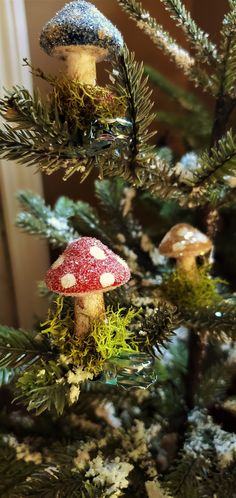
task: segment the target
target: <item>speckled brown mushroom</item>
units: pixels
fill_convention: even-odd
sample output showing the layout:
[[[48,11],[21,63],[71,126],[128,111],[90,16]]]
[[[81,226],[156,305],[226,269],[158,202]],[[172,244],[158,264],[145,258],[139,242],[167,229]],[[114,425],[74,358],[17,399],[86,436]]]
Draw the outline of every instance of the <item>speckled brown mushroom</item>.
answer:
[[[104,293],[124,284],[130,279],[130,271],[126,262],[112,251],[100,241],[95,238],[89,237],[82,237],[69,244],[62,255],[56,260],[48,271],[46,277],[46,286],[52,291],[61,295],[70,296],[74,297],[75,323],[75,332],[78,337],[82,337],[88,334],[91,324],[95,320],[101,320],[105,318]]]
[[[181,223],[172,227],[162,240],[159,246],[159,250],[162,255],[176,259],[177,268],[187,273],[192,278],[197,275],[196,257],[203,255],[212,249],[212,242],[208,237],[196,228],[187,223]]]
[[[96,84],[96,63],[109,58],[114,54],[118,54],[123,46],[123,39],[121,34],[115,26],[92,4],[84,0],[77,0],[66,4],[43,28],[40,39],[40,44],[47,54],[58,57],[66,61],[67,70],[66,68],[67,76],[72,79],[77,79],[80,83],[94,85]]]

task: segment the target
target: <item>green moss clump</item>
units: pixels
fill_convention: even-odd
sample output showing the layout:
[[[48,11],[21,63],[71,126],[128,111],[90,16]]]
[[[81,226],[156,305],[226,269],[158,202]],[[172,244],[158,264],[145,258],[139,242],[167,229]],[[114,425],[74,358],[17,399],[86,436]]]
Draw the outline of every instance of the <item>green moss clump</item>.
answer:
[[[59,116],[60,118],[68,122],[69,126],[74,127],[78,130],[83,131],[89,129],[92,122],[98,121],[101,124],[106,124],[106,120],[118,117],[124,117],[126,114],[126,102],[124,98],[114,95],[108,88],[104,87],[88,85],[83,85],[76,80],[69,80],[65,78],[53,80],[53,88],[50,97],[50,104],[53,110],[58,108]]]
[[[111,308],[107,308],[105,321],[99,322],[94,322],[91,326],[90,334],[81,341],[75,336],[74,329],[73,310],[68,301],[63,299],[63,297],[58,297],[55,302],[55,309],[49,311],[48,320],[42,324],[42,332],[47,335],[54,346],[59,350],[61,362],[68,366],[79,366],[85,369],[97,376],[102,370],[105,361],[124,352],[134,353],[138,353],[138,345],[135,339],[135,335],[127,329],[130,324],[140,313],[130,308],[126,314],[122,308],[115,312]]]
[[[218,278],[216,279],[212,279],[209,274],[208,267],[204,266],[198,270],[198,277],[194,280],[190,278],[184,271],[177,270],[165,277],[163,282],[161,288],[166,298],[180,309],[194,310],[198,308],[205,307],[218,303],[221,299],[220,295],[217,288],[219,284],[226,283],[226,282]]]

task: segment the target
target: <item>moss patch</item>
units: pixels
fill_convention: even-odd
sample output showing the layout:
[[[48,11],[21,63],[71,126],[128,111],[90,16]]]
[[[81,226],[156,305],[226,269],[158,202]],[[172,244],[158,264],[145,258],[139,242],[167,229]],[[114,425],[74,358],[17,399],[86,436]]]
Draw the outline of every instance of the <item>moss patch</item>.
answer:
[[[124,98],[114,95],[108,88],[99,86],[83,85],[76,80],[69,80],[65,78],[53,80],[53,88],[50,97],[50,103],[53,109],[58,109],[60,117],[68,122],[69,125],[74,127],[78,130],[84,131],[90,127],[92,122],[98,121],[102,124],[106,124],[106,120],[117,117],[124,117],[126,113],[126,103]]]
[[[48,320],[42,324],[42,332],[47,335],[52,343],[59,351],[62,364],[69,366],[79,366],[86,369],[93,374],[96,375],[101,372],[104,362],[108,359],[114,356],[118,356],[123,352],[135,353],[138,352],[138,345],[135,339],[135,335],[127,329],[128,325],[141,313],[130,308],[125,314],[123,308],[115,312],[109,307],[106,312],[106,318],[104,322],[94,322],[91,327],[90,333],[87,337],[80,340],[75,336],[74,329],[73,310],[68,301],[63,299],[63,297],[58,297],[55,302],[55,309],[49,311]]]
[[[218,289],[218,285],[226,282],[218,278],[216,279],[212,279],[209,274],[208,267],[204,266],[198,270],[198,278],[195,280],[190,279],[188,275],[181,271],[177,270],[165,277],[161,289],[168,300],[169,300],[180,309],[194,310],[203,307],[218,303],[221,299]]]

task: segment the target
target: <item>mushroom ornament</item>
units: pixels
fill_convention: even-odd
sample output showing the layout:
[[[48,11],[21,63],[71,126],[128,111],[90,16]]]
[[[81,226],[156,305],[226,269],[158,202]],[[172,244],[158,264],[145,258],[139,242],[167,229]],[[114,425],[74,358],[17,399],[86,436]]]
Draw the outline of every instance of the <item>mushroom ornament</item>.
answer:
[[[196,228],[186,223],[180,223],[173,226],[160,243],[159,250],[162,255],[176,259],[177,268],[187,273],[189,277],[193,279],[197,277],[196,257],[203,255],[211,250],[213,246],[211,240],[204,234]]]
[[[67,4],[45,25],[42,31],[40,39],[40,44],[47,54],[55,56],[65,61],[67,66],[66,72],[68,77],[72,79],[76,79],[83,84],[96,85],[96,63],[109,58],[113,55],[120,52],[124,44],[122,36],[116,27],[92,4],[84,0],[77,0]]]
[[[61,295],[74,297],[75,334],[79,337],[83,337],[88,334],[91,324],[95,320],[101,320],[105,318],[105,310],[103,293],[109,291],[126,283],[130,278],[130,271],[126,262],[112,251],[100,241],[95,238],[89,237],[83,237],[70,243],[67,247],[62,255],[53,263],[46,276],[46,284],[49,290]]]

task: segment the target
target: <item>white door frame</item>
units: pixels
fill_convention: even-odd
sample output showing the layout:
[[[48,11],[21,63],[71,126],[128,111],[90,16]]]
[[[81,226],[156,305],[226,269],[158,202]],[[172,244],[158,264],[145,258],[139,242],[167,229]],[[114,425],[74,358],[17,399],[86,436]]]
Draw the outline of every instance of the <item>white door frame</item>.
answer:
[[[18,321],[20,327],[31,328],[36,315],[40,315],[45,312],[45,304],[37,295],[37,289],[36,282],[44,278],[45,272],[49,264],[47,244],[19,231],[15,226],[15,219],[19,208],[16,198],[16,192],[21,189],[27,189],[42,194],[42,180],[39,173],[35,174],[31,167],[27,168],[21,165],[4,160],[0,162],[0,184],[4,219],[13,280]],[[3,87],[10,88],[15,85],[22,85],[32,91],[32,79],[28,69],[22,66],[24,56],[30,58],[24,0],[0,0],[0,96],[4,93]]]

